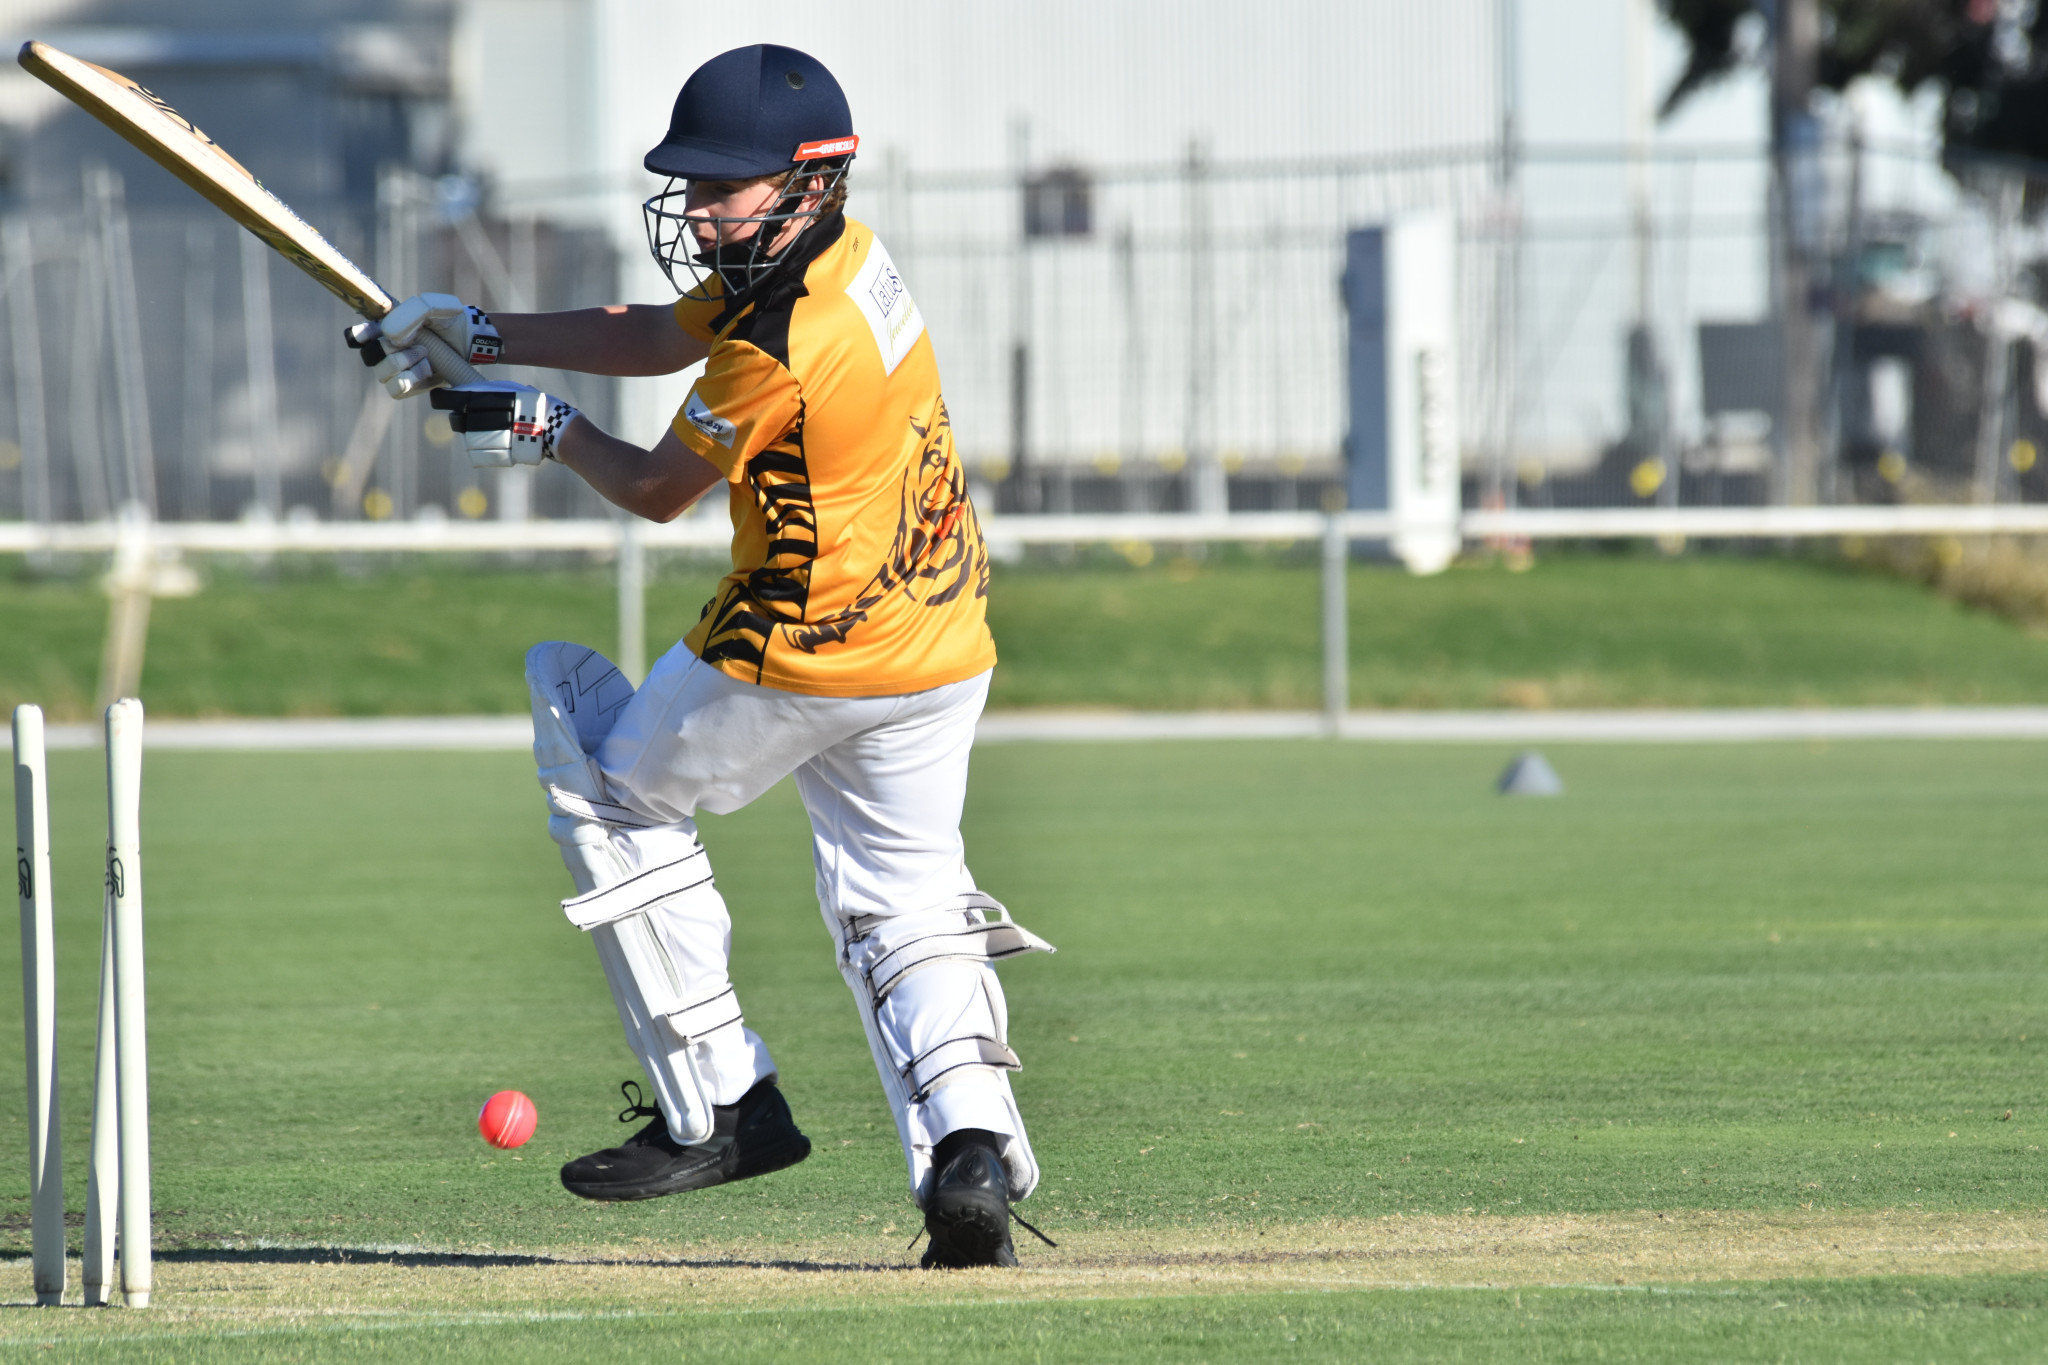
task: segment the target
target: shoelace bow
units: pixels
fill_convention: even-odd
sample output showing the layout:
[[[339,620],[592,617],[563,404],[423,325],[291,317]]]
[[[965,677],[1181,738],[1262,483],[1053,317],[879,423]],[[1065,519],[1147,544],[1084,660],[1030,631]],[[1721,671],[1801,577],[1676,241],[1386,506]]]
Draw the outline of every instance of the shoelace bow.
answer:
[[[627,1102],[627,1107],[618,1114],[618,1121],[627,1124],[633,1123],[637,1119],[659,1117],[660,1109],[644,1104],[644,1095],[638,1083],[631,1080],[622,1083],[620,1088],[622,1096]]]

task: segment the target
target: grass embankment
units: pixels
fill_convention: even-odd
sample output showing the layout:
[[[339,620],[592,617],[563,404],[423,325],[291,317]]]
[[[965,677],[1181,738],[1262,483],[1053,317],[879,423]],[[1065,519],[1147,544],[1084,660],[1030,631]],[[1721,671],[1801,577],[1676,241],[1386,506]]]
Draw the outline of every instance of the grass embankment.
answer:
[[[1524,574],[1467,566],[1427,580],[1360,566],[1350,578],[1353,705],[1368,707],[1607,706],[2008,703],[2048,701],[2048,644],[1993,614],[1957,605],[1919,584],[1815,561],[1559,554]],[[354,577],[282,561],[268,580],[220,563],[199,597],[156,602],[142,693],[154,716],[449,714],[524,711],[520,656],[535,640],[570,637],[609,649],[617,636],[613,584],[603,571],[518,571],[421,566]],[[990,612],[1002,659],[991,696],[994,707],[1303,708],[1319,706],[1318,584],[1309,564],[1236,555],[1146,568],[998,566]],[[85,718],[92,698],[107,604],[89,582],[14,577],[0,584],[0,703],[37,700],[59,718]],[[670,564],[649,591],[649,643],[659,650],[693,624],[716,576],[702,565]]]
[[[1442,1358],[2012,1359],[2048,1350],[2048,1190],[2040,1102],[2048,1026],[2041,748],[1953,744],[1553,749],[1570,795],[1517,803],[1488,793],[1503,753],[1473,748],[1253,744],[999,747],[978,755],[965,830],[978,879],[1062,952],[1005,965],[1021,1098],[1047,1178],[1027,1210],[1063,1247],[1021,1246],[1026,1273],[938,1278],[904,1270],[917,1220],[863,1039],[815,912],[805,821],[787,786],[705,829],[735,921],[735,979],[817,1151],[789,1173],[642,1205],[589,1206],[558,1188],[557,1162],[617,1138],[615,1082],[635,1072],[590,950],[553,905],[566,880],[539,828],[530,768],[515,755],[153,755],[145,811],[161,1313],[0,1317],[0,1344],[168,1332],[133,1349],[214,1358],[363,1354],[626,1359],[685,1346],[716,1358],[969,1359],[1011,1350],[1058,1360]],[[68,1199],[82,1208],[102,805],[92,756],[54,757]],[[536,1097],[542,1126],[520,1154],[484,1149],[471,1126],[483,1096],[513,1085]],[[0,1246],[26,1251],[26,1192],[0,1196]],[[278,1245],[423,1248],[409,1261],[267,1250]],[[20,1087],[0,1087],[0,1130],[21,1131]],[[0,1017],[13,1017],[16,974],[0,971]]]

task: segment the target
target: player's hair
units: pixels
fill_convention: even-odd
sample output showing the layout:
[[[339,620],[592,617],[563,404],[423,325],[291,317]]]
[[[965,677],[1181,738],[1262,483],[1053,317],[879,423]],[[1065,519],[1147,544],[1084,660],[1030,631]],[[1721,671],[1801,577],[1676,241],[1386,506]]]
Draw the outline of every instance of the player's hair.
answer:
[[[820,220],[843,209],[848,199],[850,168],[839,168],[835,177],[829,162],[817,166],[807,165],[758,177],[740,183],[745,186],[775,182],[781,188],[794,190],[805,181],[823,175],[831,178],[828,191],[815,213]]]

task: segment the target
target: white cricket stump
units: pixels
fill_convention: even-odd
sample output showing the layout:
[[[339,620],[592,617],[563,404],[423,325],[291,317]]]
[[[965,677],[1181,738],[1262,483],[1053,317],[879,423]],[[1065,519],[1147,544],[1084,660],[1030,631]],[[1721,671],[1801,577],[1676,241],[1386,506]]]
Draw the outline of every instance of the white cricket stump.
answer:
[[[142,883],[139,830],[144,708],[139,700],[130,697],[110,705],[105,716],[109,836],[107,873],[115,1000],[115,1050],[118,1111],[120,1284],[128,1308],[147,1308],[151,1291],[152,1251]]]
[[[14,784],[29,1125],[29,1170],[32,1219],[32,1263],[35,1301],[38,1306],[61,1305],[66,1286],[62,1153],[55,1018],[55,985],[50,868],[50,834],[43,715],[39,707],[24,704],[13,711]]]
[[[116,1037],[112,907],[109,899],[103,907],[101,952],[87,1205],[83,1239],[83,1293],[86,1306],[107,1306],[115,1283],[114,1262],[116,1240],[115,1219],[119,1188],[115,1041]]]
[[[85,1240],[85,1303],[109,1305],[117,1291],[128,1308],[148,1307],[151,1289],[150,1185],[141,864],[139,842],[143,707],[133,698],[116,701],[105,714],[108,829],[98,1038],[96,1047],[92,1147]],[[118,1247],[119,1278],[114,1275]]]

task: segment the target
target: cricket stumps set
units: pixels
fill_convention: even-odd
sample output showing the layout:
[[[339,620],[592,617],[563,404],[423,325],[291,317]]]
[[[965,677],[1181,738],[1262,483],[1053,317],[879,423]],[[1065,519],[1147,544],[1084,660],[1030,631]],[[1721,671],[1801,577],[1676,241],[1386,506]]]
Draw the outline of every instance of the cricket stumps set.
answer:
[[[84,1304],[148,1307],[151,1288],[150,1184],[141,861],[139,843],[143,708],[139,700],[124,699],[109,707],[104,718],[108,817],[89,1184],[83,1244]],[[24,704],[13,711],[14,777],[28,1091],[34,1289],[37,1305],[62,1304],[67,1278],[57,1055],[49,803],[42,709]]]

